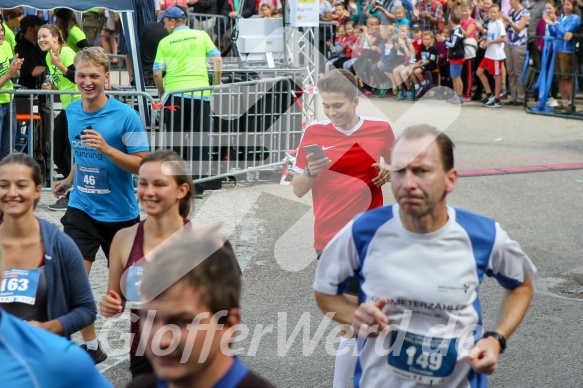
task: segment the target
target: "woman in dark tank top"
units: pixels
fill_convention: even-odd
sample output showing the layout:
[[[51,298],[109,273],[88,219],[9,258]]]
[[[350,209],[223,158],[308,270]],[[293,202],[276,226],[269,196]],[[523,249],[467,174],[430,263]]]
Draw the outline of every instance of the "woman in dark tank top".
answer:
[[[147,219],[132,227],[120,230],[114,237],[110,252],[108,291],[100,303],[100,313],[107,318],[122,313],[126,306],[130,308],[133,315],[130,330],[132,337],[130,349],[130,371],[133,377],[140,374],[151,372],[152,368],[144,355],[145,344],[140,344],[139,315],[140,301],[139,288],[143,267],[147,263],[149,255],[161,244],[171,244],[174,239],[184,238],[184,233],[191,233],[195,228],[187,218],[190,212],[194,194],[193,182],[187,165],[175,152],[167,150],[152,152],[142,159],[139,170],[137,196],[144,210],[148,215]]]

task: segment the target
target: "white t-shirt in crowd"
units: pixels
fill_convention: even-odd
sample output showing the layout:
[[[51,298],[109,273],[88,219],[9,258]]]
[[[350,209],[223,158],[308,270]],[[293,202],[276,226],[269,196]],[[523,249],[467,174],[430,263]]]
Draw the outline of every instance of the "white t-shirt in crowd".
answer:
[[[495,22],[491,21],[488,25],[488,31],[487,40],[491,41],[499,39],[504,36],[506,36],[506,31],[503,22],[499,19]],[[496,43],[488,46],[485,53],[485,57],[494,60],[502,60],[506,58],[504,50],[505,43]]]

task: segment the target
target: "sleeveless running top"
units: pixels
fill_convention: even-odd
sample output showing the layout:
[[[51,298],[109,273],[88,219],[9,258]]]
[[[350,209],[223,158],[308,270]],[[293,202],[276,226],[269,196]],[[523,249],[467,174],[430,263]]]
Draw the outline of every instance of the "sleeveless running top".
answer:
[[[139,222],[138,227],[130,253],[124,271],[125,274],[129,268],[134,265],[143,265],[144,262],[138,263],[145,255],[143,250],[144,240],[144,224],[146,220],[144,220]],[[139,320],[131,321],[130,328],[130,333],[133,334],[130,350],[131,355],[135,355],[141,338],[140,334]],[[191,221],[189,219],[183,218],[184,226]],[[131,313],[139,315],[139,311],[132,308]]]

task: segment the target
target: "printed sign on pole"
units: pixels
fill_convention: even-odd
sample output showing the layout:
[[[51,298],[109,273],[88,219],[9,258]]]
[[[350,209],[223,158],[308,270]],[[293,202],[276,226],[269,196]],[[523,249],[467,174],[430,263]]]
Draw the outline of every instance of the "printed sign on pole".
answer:
[[[319,27],[319,8],[320,2],[315,0],[293,0],[289,2],[290,12],[290,16],[289,21],[291,26],[296,27]]]

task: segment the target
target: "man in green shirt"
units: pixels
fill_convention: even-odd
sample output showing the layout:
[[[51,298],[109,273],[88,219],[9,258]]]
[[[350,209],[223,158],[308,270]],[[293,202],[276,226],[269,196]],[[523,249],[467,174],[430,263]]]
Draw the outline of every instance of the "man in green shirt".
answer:
[[[2,15],[5,21],[3,24],[5,32],[4,40],[8,43],[14,56],[15,52],[16,42],[14,31],[16,27],[20,26],[20,22],[24,15],[24,10],[20,7],[10,9],[3,9]]]
[[[159,19],[163,21],[169,35],[161,40],[158,46],[153,68],[153,77],[160,96],[167,92],[178,90],[200,88],[209,86],[209,78],[207,64],[207,57],[212,58],[214,73],[213,84],[220,84],[222,68],[222,59],[219,51],[215,46],[210,37],[205,31],[189,29],[186,25],[187,17],[186,12],[176,5],[167,9]],[[193,174],[195,178],[204,175],[198,172],[201,162],[208,161],[208,147],[201,147],[207,140],[204,135],[199,138],[200,132],[210,132],[210,89],[203,92],[187,93],[183,95],[177,94],[163,102],[168,106],[176,106],[180,108],[174,112],[166,110],[164,119],[167,125],[167,132],[181,132],[182,136],[173,138],[173,149],[185,159],[193,161]],[[197,146],[193,147],[190,156],[186,147],[181,147],[179,143],[190,144],[192,140]],[[205,187],[201,184],[197,184],[195,196],[201,198]],[[185,133],[194,133],[194,138],[189,141],[183,137]]]

